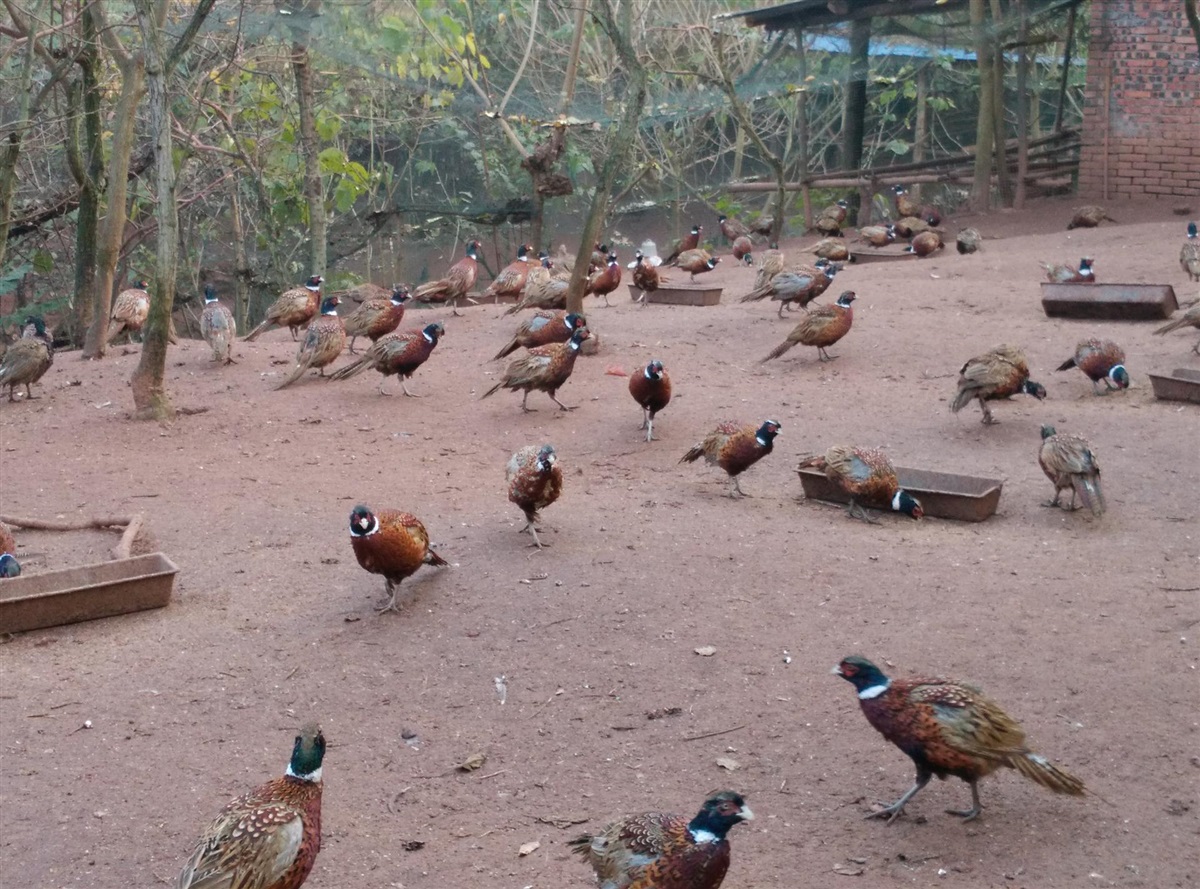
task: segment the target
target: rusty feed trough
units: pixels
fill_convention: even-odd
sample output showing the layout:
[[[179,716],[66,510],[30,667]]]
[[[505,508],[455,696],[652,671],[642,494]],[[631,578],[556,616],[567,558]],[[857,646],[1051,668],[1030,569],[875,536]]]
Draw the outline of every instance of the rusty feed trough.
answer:
[[[981,522],[996,513],[1003,484],[1001,480],[902,467],[895,467],[901,487],[917,498],[928,516],[967,522]],[[811,468],[797,469],[806,497],[813,499],[839,503],[849,503],[849,497],[821,471]],[[889,504],[862,504],[867,507],[888,509]]]
[[[0,582],[0,633],[12,633],[117,615],[166,606],[170,598],[177,566],[161,552],[147,555],[40,574],[22,576]]]
[[[692,287],[662,286],[657,291],[646,293],[645,302],[659,304],[698,306],[712,306],[720,303],[722,291],[722,287]],[[632,300],[637,301],[641,293],[640,289],[632,284],[628,284],[629,289]]]
[[[1178,401],[1200,404],[1200,371],[1180,368],[1175,370],[1169,375],[1149,374],[1156,399]]]
[[[893,248],[877,248],[866,247],[860,250],[852,251],[850,263],[855,264],[892,262],[908,260],[913,260],[919,258],[915,253],[905,252],[902,248],[899,252]]]
[[[1107,320],[1160,320],[1168,318],[1178,308],[1173,288],[1169,285],[1095,283],[1091,284],[1042,282],[1042,304],[1046,315],[1052,317]]]

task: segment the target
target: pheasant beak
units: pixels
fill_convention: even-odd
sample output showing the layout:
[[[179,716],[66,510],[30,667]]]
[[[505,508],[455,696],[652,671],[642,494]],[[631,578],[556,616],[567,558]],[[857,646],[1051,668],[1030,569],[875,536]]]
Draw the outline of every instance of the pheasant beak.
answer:
[[[743,804],[739,813],[739,819],[743,821],[749,821],[754,819],[754,815],[752,811],[748,806]]]
[[[844,676],[843,672],[840,665],[836,665],[830,670],[831,674],[840,676]]]

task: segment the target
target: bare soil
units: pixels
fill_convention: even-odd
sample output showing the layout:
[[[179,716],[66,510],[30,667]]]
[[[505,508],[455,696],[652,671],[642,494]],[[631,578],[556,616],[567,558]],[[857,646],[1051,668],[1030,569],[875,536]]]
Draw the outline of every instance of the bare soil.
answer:
[[[747,793],[758,819],[735,830],[728,887],[828,888],[860,869],[862,887],[1184,887],[1200,882],[1200,696],[1196,672],[1200,617],[1200,407],[1154,401],[1146,372],[1200,366],[1192,331],[1152,337],[1154,324],[1049,320],[1040,309],[1037,261],[1094,256],[1101,281],[1173,283],[1182,301],[1195,295],[1176,262],[1184,224],[1170,203],[1109,206],[1121,224],[1066,233],[1071,203],[1046,200],[1023,212],[954,219],[990,236],[979,255],[849,267],[825,299],[855,289],[855,326],[824,365],[805,347],[765,366],[758,363],[799,318],[776,321],[773,305],[737,303],[754,273],[725,263],[707,279],[727,288],[716,308],[637,307],[622,287],[612,309],[587,307],[603,350],[581,361],[559,398],[580,408],[565,415],[537,392],[524,416],[513,393],[478,399],[504,363],[489,360],[516,324],[496,306],[410,313],[405,325],[445,317],[446,337],[409,387],[425,398],[379,397],[374,373],[340,384],[313,380],[272,392],[295,348],[285,330],[235,348],[236,366],[214,367],[202,342],[184,342],[170,354],[169,388],[178,407],[209,409],[163,427],[129,420],[136,346],[95,364],[60,354],[37,401],[0,404],[1,513],[48,518],[144,512],[157,546],[181,566],[167,610],[22,634],[0,646],[0,883],[7,887],[170,885],[202,828],[229,798],[283,771],[297,724],[317,717],[328,735],[323,846],[309,887],[587,887],[592,881],[565,841],[626,811],[694,811],[708,792],[728,786]],[[965,784],[933,782],[892,827],[862,816],[910,786],[912,765],[862,719],[851,686],[828,672],[847,653],[863,653],[899,673],[937,673],[976,681],[1025,725],[1033,745],[1104,798],[1059,798],[1007,771],[983,782],[984,817],[966,826],[942,810],[969,802]],[[796,459],[839,442],[885,446],[897,463],[1004,479],[1000,513],[982,525],[886,516],[871,526],[801,496]],[[417,513],[454,567],[422,570],[401,588],[411,597],[400,615],[374,615],[384,582],[357,567],[347,537],[347,513],[358,502]],[[1041,422],[1088,436],[1100,452],[1110,512],[1100,520],[1040,506],[1053,492],[1036,461]],[[977,407],[948,412],[959,365],[1002,340],[1022,344],[1050,397],[997,404],[998,426],[982,427]],[[531,550],[504,487],[504,463],[520,445],[551,441],[568,475],[563,498],[544,513],[548,550]],[[732,501],[719,471],[677,460],[720,419],[782,422],[774,452],[741,479],[749,498]],[[1080,372],[1053,372],[1082,337],[1114,337],[1126,348],[1133,389],[1101,399]],[[105,559],[115,534],[17,533],[28,572]],[[664,360],[677,392],[647,445],[624,376],[654,357]],[[454,767],[476,752],[487,762],[470,774]]]

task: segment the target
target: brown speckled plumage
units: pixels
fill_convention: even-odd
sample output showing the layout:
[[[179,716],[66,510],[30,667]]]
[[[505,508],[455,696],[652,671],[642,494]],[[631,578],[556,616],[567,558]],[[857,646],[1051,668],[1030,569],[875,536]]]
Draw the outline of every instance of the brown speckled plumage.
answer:
[[[1189,326],[1200,330],[1200,301],[1189,308],[1179,316],[1166,324],[1156,329],[1154,333],[1158,335],[1163,335]],[[1200,355],[1200,340],[1198,340],[1191,350]]]
[[[495,355],[493,361],[503,358],[520,348],[533,348],[569,340],[575,329],[586,326],[586,319],[581,315],[574,313],[538,311],[518,327],[511,340]]]
[[[1043,471],[1055,486],[1055,497],[1045,506],[1058,507],[1062,490],[1071,490],[1071,502],[1067,509],[1074,511],[1076,496],[1097,518],[1104,513],[1106,506],[1100,480],[1100,469],[1094,447],[1084,438],[1074,434],[1058,434],[1053,426],[1044,425],[1041,430],[1042,442],[1039,451],[1039,463]]]
[[[27,322],[21,338],[9,346],[0,359],[0,387],[9,386],[9,401],[15,401],[15,387],[22,385],[26,387],[26,400],[38,398],[32,394],[31,386],[39,381],[53,364],[54,353],[52,336],[46,332],[43,320],[39,317],[31,317]]]
[[[430,548],[430,538],[422,522],[410,513],[393,510],[383,510],[373,514],[367,507],[359,505],[350,514],[351,543],[359,565],[367,571],[384,577],[388,601],[376,610],[380,612],[399,611],[396,601],[396,593],[401,582],[413,574],[423,565],[446,566],[447,562]]]
[[[944,245],[941,236],[938,232],[930,230],[914,234],[907,251],[913,253],[919,257],[927,257],[942,249]]]
[[[894,803],[867,817],[886,817],[890,824],[935,774],[940,780],[953,775],[970,784],[973,807],[964,811],[946,810],[967,820],[975,819],[981,812],[977,782],[1000,768],[1011,768],[1056,793],[1081,796],[1086,792],[1082,782],[1029,749],[1019,724],[971,684],[940,678],[889,679],[873,663],[857,655],[844,658],[833,672],[853,683],[858,693],[860,706],[869,723],[913,760],[917,771],[913,787]]]
[[[699,248],[682,252],[676,259],[675,265],[683,271],[689,272],[689,281],[694,283],[696,275],[712,271],[721,260],[713,256],[707,251]]]
[[[620,284],[622,273],[616,252],[609,252],[604,267],[589,275],[584,291],[584,295],[596,295],[604,297],[606,306],[609,306],[608,294],[614,291]]]
[[[1078,268],[1062,264],[1052,264],[1044,262],[1039,263],[1046,273],[1046,278],[1049,283],[1096,283],[1092,259],[1086,256],[1080,260]]]
[[[732,485],[730,496],[744,496],[737,477],[773,450],[773,442],[781,427],[777,421],[768,420],[759,426],[746,425],[733,421],[722,422],[700,442],[696,443],[683,456],[679,462],[694,462],[702,457],[709,463],[719,466],[730,477]]]
[[[850,331],[853,321],[853,309],[851,305],[856,295],[851,291],[844,291],[835,304],[816,307],[793,329],[784,342],[771,351],[760,363],[764,363],[782,355],[797,344],[817,347],[819,360],[823,362],[836,358],[826,353],[826,348],[836,343]]]
[[[131,341],[133,333],[140,333],[148,316],[149,308],[149,297],[146,281],[137,281],[135,286],[121,291],[113,302],[109,322],[108,343],[113,342],[121,333],[126,332]]]
[[[289,289],[279,296],[267,310],[263,320],[244,339],[248,342],[253,341],[264,332],[275,326],[288,326],[294,341],[298,339],[298,330],[307,325],[317,314],[322,300],[321,287],[324,279],[320,276],[312,276],[303,287]]]
[[[527,413],[534,410],[527,407],[527,397],[531,390],[545,391],[561,410],[568,411],[575,408],[564,404],[557,399],[556,392],[570,377],[582,343],[591,335],[585,326],[576,329],[567,343],[557,343],[532,349],[509,364],[500,380],[480,397],[486,398],[503,388],[515,391],[523,389],[522,410]]]
[[[522,510],[528,523],[521,531],[532,533],[534,543],[539,549],[543,547],[537,533],[540,511],[557,501],[562,491],[563,483],[563,474],[553,447],[547,444],[539,447],[535,445],[525,446],[512,455],[506,467],[506,480],[508,488],[508,499]]]
[[[1109,216],[1104,207],[1090,205],[1079,208],[1066,228],[1070,230],[1080,227],[1098,227],[1102,221],[1108,220],[1115,223],[1117,221]]]
[[[232,354],[232,343],[237,337],[236,321],[230,309],[219,301],[215,293],[215,288],[210,284],[205,287],[205,306],[201,314],[200,323],[202,337],[209,346],[213,355],[213,360],[227,365],[233,363]]]
[[[454,314],[459,315],[457,304],[474,287],[478,273],[477,255],[481,245],[478,240],[469,240],[465,248],[465,255],[450,267],[445,277],[420,286],[412,293],[414,300],[430,304],[445,303],[450,305]]]
[[[373,343],[396,330],[402,322],[405,312],[405,304],[410,298],[409,289],[403,285],[394,285],[391,295],[366,298],[344,321],[345,336],[350,337],[349,352],[356,355],[354,346],[357,336],[367,336]]]
[[[343,350],[346,340],[342,321],[337,314],[336,308],[341,299],[336,296],[330,296],[323,301],[320,316],[311,322],[298,349],[295,366],[289,375],[276,386],[277,390],[285,388],[298,380],[310,369],[317,369],[320,376],[325,377],[324,368],[335,361]]]
[[[838,445],[829,448],[825,454],[803,458],[798,465],[798,469],[811,467],[825,472],[826,476],[841,488],[850,498],[849,515],[873,521],[863,506],[867,505],[904,513],[915,519],[921,518],[924,514],[920,503],[900,487],[896,472],[888,457],[881,449]]]
[[[639,301],[645,305],[645,294],[657,291],[660,286],[668,282],[669,278],[654,265],[652,260],[644,256],[641,251],[637,251],[632,276],[633,284],[640,290]]]
[[[522,243],[518,249],[517,258],[498,273],[496,277],[483,292],[483,297],[517,298],[524,289],[532,267],[528,257],[528,246]]]
[[[1129,384],[1128,372],[1124,366],[1125,352],[1114,341],[1091,338],[1078,343],[1072,357],[1063,362],[1056,370],[1064,371],[1077,366],[1093,383],[1094,391],[1102,380],[1106,388],[1097,394],[1106,394],[1111,391],[1128,388]]]
[[[674,814],[646,813],[629,816],[613,822],[598,834],[582,836],[568,842],[574,852],[585,858],[594,870],[601,889],[718,889],[730,866],[730,845],[726,835],[735,824],[755,817],[740,794],[724,791],[709,797],[699,813],[690,820]]]
[[[565,310],[568,281],[556,278],[552,275],[554,265],[548,258],[543,257],[540,265],[531,269],[526,282],[524,292],[519,301],[505,311],[504,315],[513,314],[528,308]]]
[[[674,243],[663,259],[663,265],[669,266],[675,265],[679,256],[686,251],[693,250],[698,247],[703,227],[699,225],[695,225],[688,234]]]
[[[950,404],[952,412],[957,413],[971,401],[978,399],[983,413],[982,421],[986,426],[996,422],[987,403],[991,400],[1002,400],[1020,392],[1032,395],[1041,401],[1047,394],[1043,386],[1030,380],[1027,360],[1022,350],[1012,345],[1003,344],[967,361],[961,368],[956,395]]]
[[[177,881],[176,889],[297,889],[304,883],[312,869],[321,846],[322,765],[326,741],[317,726],[306,726],[296,738],[288,773],[231,802],[205,831]]]
[[[395,333],[383,337],[352,363],[340,368],[331,375],[332,380],[350,379],[370,367],[384,376],[379,389],[380,395],[389,395],[384,388],[389,376],[395,375],[400,378],[403,392],[406,396],[419,398],[407,389],[406,382],[430,356],[444,334],[444,328],[441,322],[435,322],[422,329]]]

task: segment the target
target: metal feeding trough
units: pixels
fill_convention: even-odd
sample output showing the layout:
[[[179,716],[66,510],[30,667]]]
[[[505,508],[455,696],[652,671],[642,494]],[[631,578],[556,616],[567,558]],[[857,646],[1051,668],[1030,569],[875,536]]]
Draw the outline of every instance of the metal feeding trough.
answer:
[[[980,522],[995,514],[1000,498],[1003,481],[996,479],[953,474],[897,466],[896,471],[901,487],[919,500],[927,516],[970,522]],[[839,503],[849,503],[849,497],[821,471],[811,468],[797,469],[806,498]],[[886,507],[886,504],[862,504],[869,507]]]
[[[1180,368],[1173,371],[1169,376],[1154,374],[1149,374],[1153,389],[1156,398],[1161,400],[1180,401],[1200,404],[1200,371]]]
[[[1160,320],[1168,318],[1178,308],[1174,291],[1170,285],[1092,283],[1054,283],[1042,282],[1042,304],[1046,315],[1052,317],[1109,320]]]
[[[0,581],[0,633],[12,633],[117,615],[166,606],[170,599],[177,566],[161,552],[147,555]]]
[[[853,251],[849,262],[855,264],[889,262],[918,259],[917,255],[902,249],[898,251],[890,248],[877,248],[866,247],[861,250]]]
[[[662,304],[696,306],[710,306],[720,304],[723,287],[693,287],[661,286],[658,290],[645,294],[645,301],[649,303]],[[631,283],[629,289],[632,300],[637,301],[642,291]]]

